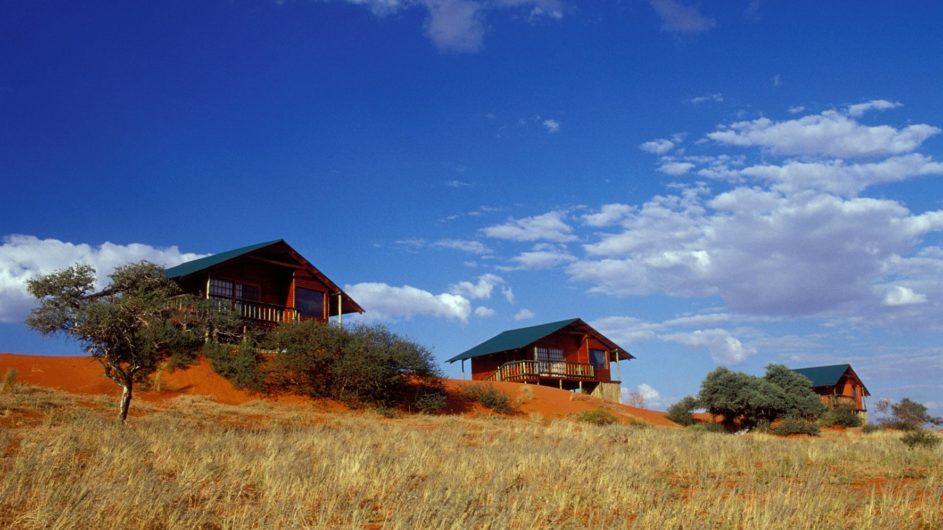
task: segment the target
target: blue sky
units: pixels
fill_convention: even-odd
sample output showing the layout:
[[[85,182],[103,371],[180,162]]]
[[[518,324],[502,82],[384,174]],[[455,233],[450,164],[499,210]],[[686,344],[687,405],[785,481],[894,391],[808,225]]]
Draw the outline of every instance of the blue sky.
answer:
[[[770,361],[795,367],[851,362],[876,398],[912,397],[943,414],[943,243],[943,134],[941,8],[928,3],[891,9],[880,3],[742,2],[503,0],[216,1],[144,3],[6,2],[0,17],[0,319],[0,352],[75,353],[75,345],[30,333],[21,323],[31,304],[23,288],[26,278],[84,260],[105,274],[123,262],[147,258],[170,266],[185,259],[282,237],[362,302],[366,320],[378,321],[429,346],[441,361],[505,329],[579,316],[638,356],[622,366],[624,391],[639,391],[657,408],[696,391],[705,373],[720,365],[759,374]]]

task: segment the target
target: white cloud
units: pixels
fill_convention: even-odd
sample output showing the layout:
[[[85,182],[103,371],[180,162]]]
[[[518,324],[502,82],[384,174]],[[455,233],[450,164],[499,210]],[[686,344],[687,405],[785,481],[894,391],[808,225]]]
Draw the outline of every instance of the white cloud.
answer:
[[[667,153],[675,146],[675,143],[670,140],[661,138],[661,139],[650,140],[639,145],[639,148],[647,152],[660,155]]]
[[[842,160],[835,160],[808,162],[792,160],[780,165],[768,164],[751,166],[740,170],[739,174],[768,181],[773,184],[775,189],[791,192],[806,190],[817,190],[844,195],[854,195],[872,185],[901,181],[917,176],[932,175],[943,175],[943,164],[921,154],[912,154],[890,157],[877,162],[847,164]]]
[[[535,270],[551,268],[577,260],[563,246],[547,244],[538,244],[530,251],[519,253],[510,260],[515,263],[515,268]]]
[[[939,128],[924,124],[915,124],[899,129],[886,125],[866,126],[837,111],[831,110],[815,115],[810,115],[795,119],[777,122],[765,117],[749,121],[734,122],[706,135],[718,143],[740,146],[753,146],[767,148],[774,154],[846,157],[891,155],[911,152],[917,148],[928,138],[940,132]]]
[[[654,388],[647,384],[643,383],[637,386],[637,391],[646,402],[651,402],[659,400],[661,396],[659,392]]]
[[[693,104],[712,103],[722,103],[724,100],[722,93],[707,93],[702,95],[691,98],[686,101]]]
[[[489,237],[514,241],[537,241],[542,240],[556,242],[574,241],[576,237],[572,234],[572,228],[563,220],[566,214],[562,211],[552,211],[545,214],[518,219],[509,219],[506,223],[487,227],[483,231]]]
[[[440,50],[456,52],[472,52],[477,51],[482,47],[484,31],[483,16],[478,3],[470,0],[428,0],[423,3],[428,10],[428,17],[425,23],[425,33]]]
[[[658,167],[658,171],[673,176],[680,176],[685,174],[695,167],[694,163],[687,162],[665,161]]]
[[[504,285],[501,289],[502,294],[506,300],[510,304],[514,304],[515,300],[515,296],[513,291],[510,286]]]
[[[651,5],[661,19],[663,31],[679,33],[696,33],[706,31],[715,26],[715,21],[701,14],[697,8],[692,6],[686,6],[675,0],[650,0]]]
[[[548,133],[553,134],[559,132],[560,128],[560,123],[553,119],[545,119],[542,123]]]
[[[796,114],[804,112],[806,108],[802,105],[795,105],[788,108],[788,112],[791,114]]]
[[[517,312],[513,317],[515,321],[519,321],[528,320],[534,318],[535,316],[534,312],[528,309],[524,308]]]
[[[488,254],[492,251],[488,247],[479,241],[458,239],[444,239],[434,242],[433,246],[441,248],[451,249],[481,255]]]
[[[902,103],[878,99],[858,104],[850,105],[847,110],[848,115],[854,117],[859,117],[868,111],[873,110],[886,110],[901,107]]]
[[[707,350],[716,363],[726,365],[739,364],[756,353],[755,349],[743,345],[740,340],[730,334],[727,330],[714,328],[716,329],[699,330],[688,332],[668,334],[660,337],[664,340],[673,341],[695,350]]]
[[[448,293],[434,294],[428,291],[407,285],[398,287],[376,282],[365,282],[345,286],[345,291],[365,309],[364,319],[369,320],[392,321],[420,316],[438,317],[466,322],[471,312],[471,302],[460,294]]]
[[[595,227],[602,227],[614,225],[619,223],[627,216],[634,212],[635,208],[631,205],[618,203],[604,204],[599,212],[590,214],[583,215],[582,218],[587,225]]]
[[[199,254],[180,252],[177,246],[157,247],[138,243],[123,245],[106,242],[97,246],[82,243],[76,244],[53,239],[42,239],[29,235],[8,235],[3,238],[3,243],[0,247],[0,322],[22,322],[35,302],[26,290],[26,280],[80,263],[91,265],[97,271],[97,287],[102,289],[107,283],[107,277],[117,266],[144,260],[168,267],[203,256]]]
[[[484,306],[480,306],[475,308],[474,313],[476,317],[483,318],[487,318],[491,317],[495,315],[495,310]]]
[[[446,186],[453,188],[459,188],[468,187],[472,185],[467,182],[456,179],[454,179],[447,182]]]
[[[883,304],[889,306],[901,306],[926,303],[927,299],[926,295],[917,293],[910,288],[902,286],[894,286],[887,289],[885,294]]]
[[[494,274],[488,273],[479,277],[477,282],[473,283],[468,281],[463,281],[450,286],[450,292],[456,294],[466,296],[472,299],[490,299],[493,289],[497,286],[501,286],[505,283],[504,279]]]

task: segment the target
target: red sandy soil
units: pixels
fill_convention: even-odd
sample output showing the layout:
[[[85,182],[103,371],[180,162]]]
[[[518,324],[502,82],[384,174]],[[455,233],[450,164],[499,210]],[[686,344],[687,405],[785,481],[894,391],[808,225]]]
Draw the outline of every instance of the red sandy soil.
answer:
[[[121,389],[104,375],[102,366],[91,357],[40,356],[0,353],[0,375],[11,369],[16,370],[16,382],[58,389],[79,394],[95,394],[118,395]],[[664,413],[607,402],[593,397],[549,387],[503,382],[488,383],[507,394],[516,406],[518,415],[528,416],[536,414],[546,419],[566,418],[577,412],[602,408],[616,415],[622,422],[641,421],[655,425],[676,427],[674,423],[664,417]],[[226,379],[214,372],[207,361],[201,360],[189,367],[161,374],[161,392],[136,390],[135,396],[146,401],[159,402],[181,395],[204,395],[224,404],[237,404],[260,399],[259,395],[237,389]],[[445,380],[446,389],[452,398],[460,397],[462,388],[475,382],[459,380]],[[297,396],[279,396],[275,399],[266,395],[265,399],[283,402],[303,402],[307,399]],[[480,406],[464,403],[463,412],[467,414],[479,414],[487,411]],[[330,409],[344,410],[343,406],[335,404]]]

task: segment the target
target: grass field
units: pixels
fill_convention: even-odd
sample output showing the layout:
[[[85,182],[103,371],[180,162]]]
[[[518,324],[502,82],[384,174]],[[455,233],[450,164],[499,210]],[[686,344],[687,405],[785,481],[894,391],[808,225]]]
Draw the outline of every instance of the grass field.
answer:
[[[164,407],[136,401],[128,427],[116,425],[113,397],[81,396],[21,385],[0,397],[0,527],[5,528],[603,528],[943,528],[943,449],[906,449],[896,433],[827,433],[821,438],[782,439],[759,434],[731,435],[642,426],[595,426],[568,421],[547,421],[538,416],[518,418],[405,416],[391,419],[368,413],[330,413],[310,406],[255,402],[231,407],[193,396],[176,397]]]

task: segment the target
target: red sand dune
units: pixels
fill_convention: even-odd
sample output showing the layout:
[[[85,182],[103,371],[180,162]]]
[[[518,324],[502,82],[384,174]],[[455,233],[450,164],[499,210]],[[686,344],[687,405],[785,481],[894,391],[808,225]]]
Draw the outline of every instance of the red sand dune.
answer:
[[[16,382],[58,389],[74,393],[118,395],[121,389],[104,375],[101,365],[91,357],[84,356],[78,357],[42,356],[1,353],[0,358],[0,375],[10,369],[16,370]],[[640,420],[654,425],[676,426],[664,417],[664,413],[607,402],[589,396],[543,386],[503,382],[490,383],[508,395],[521,415],[537,414],[547,419],[563,418],[581,411],[603,408],[613,413],[623,421]],[[189,367],[162,374],[162,392],[135,390],[136,397],[149,401],[161,401],[180,395],[205,395],[221,403],[237,404],[260,399],[260,396],[236,388],[227,380],[213,371],[204,359]],[[463,387],[473,383],[472,381],[446,380],[446,390],[453,396],[460,395]],[[275,400],[283,402],[303,402],[305,398],[294,396],[280,396]],[[481,407],[466,407],[468,413],[482,412]]]

